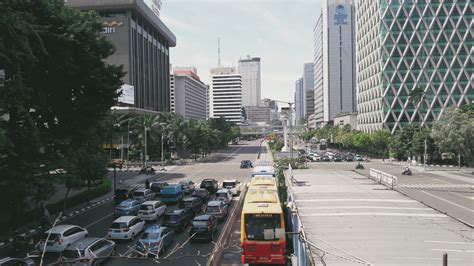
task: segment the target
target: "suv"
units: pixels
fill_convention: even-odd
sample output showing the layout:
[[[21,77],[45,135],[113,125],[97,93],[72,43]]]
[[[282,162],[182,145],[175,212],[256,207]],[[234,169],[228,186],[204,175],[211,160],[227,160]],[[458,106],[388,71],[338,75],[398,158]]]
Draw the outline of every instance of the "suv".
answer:
[[[61,252],[65,250],[68,246],[77,241],[84,238],[88,235],[88,231],[81,227],[74,225],[57,225],[44,233],[38,245],[38,249],[43,252],[43,247],[46,252]],[[48,240],[45,247],[46,238]]]
[[[235,196],[239,194],[241,190],[241,184],[238,180],[234,179],[230,180],[224,180],[223,184],[222,182],[222,187],[230,190],[231,191],[233,196]]]
[[[178,209],[171,212],[165,214],[164,219],[164,226],[165,226],[172,229],[176,231],[183,231],[185,227],[189,224],[193,217],[192,212],[186,209]]]
[[[165,213],[166,209],[166,205],[163,203],[159,201],[147,201],[143,203],[142,203],[140,207],[140,209],[138,213],[138,217],[144,220],[149,221],[157,220]]]
[[[115,255],[116,251],[116,245],[113,241],[107,240],[103,238],[92,237],[88,237],[78,241],[69,246],[62,254],[65,258],[66,263],[71,262],[69,263],[77,262],[73,265],[94,265],[99,262],[99,258],[104,261],[107,257]]]
[[[202,209],[203,203],[202,199],[198,197],[186,197],[188,198],[184,198],[180,203],[180,207],[191,211],[195,214],[199,213]]]
[[[253,168],[252,162],[249,160],[243,160],[242,162],[241,160],[240,168]]]
[[[197,197],[201,198],[203,202],[207,202],[208,201],[210,197],[210,193],[205,189],[200,188],[196,188],[191,195],[193,197]]]
[[[138,189],[133,193],[132,198],[135,200],[139,201],[140,203],[154,199],[156,195],[151,189]]]
[[[207,205],[204,213],[206,214],[215,216],[218,219],[222,221],[223,220],[224,220],[228,212],[228,204],[227,206],[224,202],[216,200],[217,201],[210,201]]]
[[[217,222],[214,216],[205,214],[206,215],[201,215],[194,218],[191,229],[189,232],[189,236],[191,240],[201,239],[205,239],[211,241],[213,240],[214,236],[217,231]]]
[[[111,226],[108,232],[108,239],[126,239],[133,240],[144,228],[145,222],[139,218],[135,216],[122,216],[114,221]]]
[[[183,180],[178,183],[182,186],[184,194],[191,194],[195,187],[195,183],[189,180]]]
[[[206,189],[212,194],[216,192],[217,192],[218,188],[218,181],[214,179],[208,178],[203,180],[200,185],[200,188],[204,188]]]

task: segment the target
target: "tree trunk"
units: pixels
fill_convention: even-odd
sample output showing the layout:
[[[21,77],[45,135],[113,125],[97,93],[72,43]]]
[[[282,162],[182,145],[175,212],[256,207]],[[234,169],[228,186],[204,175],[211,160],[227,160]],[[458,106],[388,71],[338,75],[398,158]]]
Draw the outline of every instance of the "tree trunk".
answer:
[[[66,211],[67,203],[67,201],[71,188],[68,187],[63,201],[63,213],[67,212]]]

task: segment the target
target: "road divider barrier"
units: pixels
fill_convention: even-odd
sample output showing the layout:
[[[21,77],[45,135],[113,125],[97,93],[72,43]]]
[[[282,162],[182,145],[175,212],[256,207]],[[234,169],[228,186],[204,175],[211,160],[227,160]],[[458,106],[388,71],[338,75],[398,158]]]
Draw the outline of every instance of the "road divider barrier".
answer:
[[[369,173],[369,178],[374,181],[387,187],[388,188],[393,189],[397,187],[398,183],[398,178],[395,176],[386,173],[376,169],[370,168]]]

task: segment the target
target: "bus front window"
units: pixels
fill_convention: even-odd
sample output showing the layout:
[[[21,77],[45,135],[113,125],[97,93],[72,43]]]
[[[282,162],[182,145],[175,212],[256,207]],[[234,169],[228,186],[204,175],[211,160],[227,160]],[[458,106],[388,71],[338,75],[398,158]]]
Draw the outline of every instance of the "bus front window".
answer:
[[[245,214],[245,226],[246,236],[248,240],[252,240],[269,241],[278,239],[274,232],[275,229],[279,229],[281,227],[280,214]],[[269,230],[273,231],[271,234]]]

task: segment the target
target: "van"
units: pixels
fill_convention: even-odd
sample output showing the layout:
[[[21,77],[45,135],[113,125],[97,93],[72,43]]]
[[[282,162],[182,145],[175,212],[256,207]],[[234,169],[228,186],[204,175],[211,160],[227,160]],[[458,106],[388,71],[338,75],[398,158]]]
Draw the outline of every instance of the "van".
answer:
[[[170,185],[162,189],[160,194],[161,196],[161,201],[165,203],[177,203],[182,200],[184,194],[183,189],[181,185],[177,184],[178,185]]]

